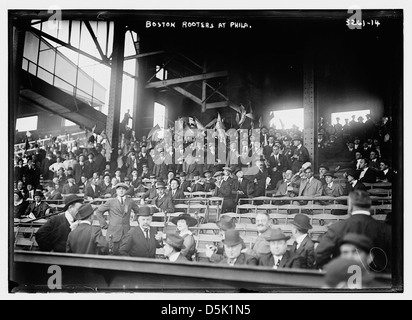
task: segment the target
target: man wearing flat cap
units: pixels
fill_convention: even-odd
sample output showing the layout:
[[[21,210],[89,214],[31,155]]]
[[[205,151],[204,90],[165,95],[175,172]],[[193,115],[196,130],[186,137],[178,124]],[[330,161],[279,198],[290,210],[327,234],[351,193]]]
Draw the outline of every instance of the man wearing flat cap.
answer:
[[[321,238],[315,252],[316,263],[317,267],[322,267],[333,258],[339,256],[339,249],[341,241],[347,233],[356,233],[365,235],[371,240],[375,248],[379,248],[375,253],[374,261],[376,268],[384,272],[389,272],[391,267],[391,252],[392,234],[391,227],[381,221],[378,221],[371,217],[370,211],[372,202],[368,193],[364,191],[357,190],[350,193],[348,199],[348,212],[350,217],[344,220],[335,223],[329,226],[328,230]]]
[[[72,229],[73,229],[78,225],[75,221],[75,217],[80,207],[83,202],[83,198],[81,198],[76,195],[70,195],[65,198],[64,203],[65,205],[63,209],[64,213],[55,216],[50,219],[41,227],[39,229],[35,235],[35,237],[41,251],[66,252],[66,244],[68,236]]]
[[[162,239],[160,234],[157,234],[157,228],[151,227],[152,217],[152,211],[150,207],[146,206],[141,206],[136,213],[137,215],[138,226],[129,230],[127,234],[122,238],[119,251],[120,255],[125,256],[138,257],[151,258],[155,258],[156,254],[156,248],[162,247]]]
[[[169,261],[174,262],[188,262],[187,258],[180,252],[184,249],[185,249],[185,246],[183,242],[184,240],[183,238],[176,234],[167,234],[166,237],[165,241],[163,242],[164,246],[164,255]]]
[[[116,190],[116,197],[110,199],[98,207],[96,211],[96,216],[99,221],[100,225],[103,229],[107,229],[106,235],[106,239],[109,243],[110,237],[113,244],[113,254],[116,255],[119,253],[119,247],[122,239],[130,229],[130,218],[132,209],[135,214],[138,212],[139,208],[136,202],[131,198],[126,196],[126,192],[130,186],[124,183],[119,183],[115,186]],[[108,222],[104,217],[104,212],[108,212]]]
[[[325,173],[324,174],[325,183],[323,186],[323,191],[322,195],[324,196],[335,197],[339,197],[344,195],[344,191],[342,186],[338,183],[334,182],[335,176],[333,172],[329,171]]]
[[[93,220],[93,216],[94,210],[91,204],[87,203],[82,205],[79,209],[76,215],[76,220],[80,222],[75,229],[69,233],[66,246],[66,252],[70,253],[87,254],[98,254],[100,246],[106,247],[107,243],[103,235],[100,227],[92,225]]]
[[[307,232],[312,228],[309,217],[303,214],[296,214],[292,222],[292,234],[295,240],[289,252],[294,256],[300,258],[300,268],[309,269],[314,269],[315,258],[314,245]]]
[[[271,229],[269,235],[265,236],[266,241],[268,241],[270,245],[270,254],[259,257],[259,266],[266,266],[270,267],[274,269],[289,268],[300,268],[301,262],[300,264],[301,257],[291,255],[287,248],[287,241],[291,238],[285,235],[280,229]]]
[[[224,240],[222,240],[226,257],[226,259],[220,261],[219,264],[224,265],[232,266],[243,265],[257,265],[258,261],[255,257],[248,254],[241,252],[244,244],[241,238],[238,230],[231,229],[226,231]]]

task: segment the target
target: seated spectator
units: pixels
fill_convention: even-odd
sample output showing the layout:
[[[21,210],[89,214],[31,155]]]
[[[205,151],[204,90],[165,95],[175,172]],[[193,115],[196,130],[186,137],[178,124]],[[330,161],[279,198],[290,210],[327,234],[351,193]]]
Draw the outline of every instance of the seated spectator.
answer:
[[[182,214],[178,216],[171,219],[171,222],[176,225],[177,229],[177,234],[184,239],[184,244],[185,248],[181,251],[182,255],[186,257],[186,259],[190,261],[194,260],[194,256],[196,251],[196,245],[193,234],[189,229],[189,228],[197,225],[197,219],[193,218],[188,214]]]
[[[180,236],[176,234],[167,234],[165,239],[163,243],[164,245],[164,255],[169,261],[174,262],[188,262],[188,261],[183,253],[182,255],[182,251],[186,248],[184,244],[184,239]]]
[[[315,260],[314,245],[308,234],[308,230],[312,229],[309,217],[303,214],[296,214],[292,222],[292,234],[295,240],[289,252],[294,256],[300,256],[300,268],[309,269],[314,269]]]
[[[325,185],[325,179],[324,174],[329,171],[329,167],[328,167],[324,165],[320,165],[319,168],[319,175],[316,176],[316,174],[314,177],[322,182],[322,185]]]
[[[199,171],[195,171],[194,170],[193,175],[194,180],[190,187],[188,187],[188,190],[191,192],[203,192],[204,190],[204,182],[200,179],[200,175]]]
[[[376,181],[376,170],[369,168],[369,160],[365,158],[362,158],[360,161],[360,167],[359,176],[358,180],[363,183],[375,183]]]
[[[101,184],[100,183],[101,196],[105,198],[109,198],[112,197],[113,194],[112,194],[111,190],[113,186],[111,182],[111,178],[109,174],[105,174],[103,178],[103,180]]]
[[[166,193],[166,188],[164,182],[157,182],[156,184],[156,188],[157,196],[152,200],[152,204],[154,204],[160,211],[168,213],[173,213],[174,211],[174,205],[173,205],[171,197],[167,194]]]
[[[141,200],[141,204],[144,204],[146,199],[149,201],[152,201],[157,196],[156,183],[156,179],[155,175],[151,175],[150,178],[150,185],[147,190],[143,195]]]
[[[19,190],[14,190],[14,218],[20,219],[26,212],[26,210],[29,204],[29,202],[25,200],[23,195],[22,194]]]
[[[299,191],[300,182],[300,178],[297,176],[293,176],[291,168],[285,171],[285,178],[283,181],[279,181],[275,195],[279,196],[284,195],[282,196],[294,197],[298,195]]]
[[[130,179],[129,177],[125,177],[124,179],[124,183],[128,186],[128,188],[125,194],[127,196],[129,196],[133,198],[135,197],[134,189],[132,185],[130,183]]]
[[[90,185],[86,187],[84,195],[84,199],[87,200],[92,200],[96,198],[99,198],[101,193],[100,188],[98,185],[97,180],[98,179],[91,179],[90,184]]]
[[[47,200],[59,200],[63,199],[62,195],[59,191],[59,187],[58,183],[56,186],[53,182],[50,182],[46,184],[47,191],[45,194],[46,201]]]
[[[370,153],[369,160],[369,167],[372,169],[379,170],[380,166],[380,163],[377,152],[375,150],[371,150]]]
[[[50,206],[46,202],[42,202],[43,194],[41,191],[36,191],[34,194],[34,202],[30,203],[27,207],[24,215],[32,219],[43,217],[49,214],[50,210]]]
[[[354,170],[349,170],[345,172],[345,174],[347,179],[346,190],[346,194],[348,194],[353,191],[357,190],[361,190],[366,191],[366,187],[365,186],[362,182],[358,181],[357,176],[358,178],[358,172]]]
[[[380,170],[377,174],[377,181],[384,182],[392,182],[392,173],[393,173],[392,169],[389,168],[389,162],[386,160],[380,160]]]
[[[209,192],[215,189],[215,181],[211,176],[211,171],[208,169],[207,169],[203,171],[204,177],[204,190],[205,192]]]
[[[300,183],[298,196],[317,197],[322,196],[322,184],[320,181],[313,177],[313,173],[311,168],[309,167],[305,169],[304,170],[304,177],[305,177]],[[299,205],[304,205],[308,203],[308,201],[304,201],[300,200],[302,201],[294,201],[294,204]]]
[[[232,191],[235,197],[235,203],[238,203],[239,199],[242,198],[249,198],[253,197],[254,190],[254,186],[253,182],[248,179],[244,178],[244,174],[241,168],[239,167],[234,170],[234,174],[236,178],[236,179],[233,180],[233,187]]]
[[[299,255],[292,255],[287,249],[287,241],[291,238],[282,233],[281,229],[271,229],[269,234],[265,236],[265,240],[269,242],[270,254],[259,257],[259,266],[266,266],[270,267],[274,269],[289,268],[300,268],[301,264],[302,257]]]
[[[61,156],[57,156],[56,158],[56,162],[50,165],[49,167],[49,171],[53,172],[54,176],[56,176],[59,169],[62,168],[64,173],[65,166],[64,168],[64,166]]]
[[[25,200],[34,200],[34,195],[35,191],[32,184],[31,183],[27,183],[26,188],[25,196]]]
[[[323,186],[323,190],[322,194],[323,196],[336,197],[342,196],[344,195],[344,191],[342,186],[334,181],[335,177],[334,173],[329,171],[324,174],[326,184]]]
[[[179,180],[175,178],[174,178],[170,181],[170,185],[169,196],[170,196],[172,200],[179,199],[184,199],[185,197],[184,193],[179,187]]]
[[[231,229],[225,232],[225,237],[222,241],[226,258],[220,261],[219,264],[224,265],[232,266],[243,265],[257,265],[258,261],[256,257],[250,255],[242,252],[243,242],[240,236],[239,231]]]
[[[187,177],[185,172],[180,172],[179,176],[180,180],[180,186],[179,188],[184,192],[190,192],[189,189],[190,185],[191,187],[191,182],[186,180]]]
[[[79,187],[75,184],[75,180],[72,176],[68,176],[67,183],[63,186],[62,193],[63,194],[78,194],[79,192]]]
[[[247,248],[245,252],[250,255],[256,256],[259,260],[261,257],[270,253],[270,247],[268,242],[265,237],[271,234],[271,220],[267,212],[259,211],[256,215],[255,222],[258,233],[258,237],[256,239],[254,244],[252,244],[251,248]]]

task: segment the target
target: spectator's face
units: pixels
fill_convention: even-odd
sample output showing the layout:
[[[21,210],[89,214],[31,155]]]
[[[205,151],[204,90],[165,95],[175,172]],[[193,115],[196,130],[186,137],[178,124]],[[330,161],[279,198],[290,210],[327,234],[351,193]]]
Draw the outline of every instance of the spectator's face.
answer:
[[[367,167],[366,163],[364,159],[361,159],[360,162],[360,168],[362,169]]]
[[[116,171],[115,174],[116,176],[120,176],[121,172],[120,171]]]
[[[340,257],[347,259],[353,259],[359,262],[364,263],[368,260],[368,254],[364,251],[356,247],[355,245],[351,244],[342,244],[340,247]]]
[[[34,198],[35,202],[40,202],[41,201],[41,197],[39,196],[35,196]]]
[[[323,176],[326,172],[326,169],[322,167],[319,169],[319,174]]]
[[[156,190],[159,196],[160,196],[164,195],[165,191],[165,189],[163,188],[157,188]]]
[[[297,147],[300,143],[300,141],[298,140],[294,140],[293,142],[295,147]]]
[[[360,152],[356,152],[355,155],[356,160],[360,159],[361,157],[361,153]]]
[[[85,160],[84,156],[83,155],[79,157],[79,162],[82,162],[82,164]]]
[[[330,176],[325,176],[325,180],[327,184],[331,183],[333,180],[334,179]]]
[[[138,220],[139,226],[140,226],[144,229],[149,229],[152,221],[152,217],[150,216],[138,216]]]
[[[240,256],[242,248],[242,244],[238,244],[233,246],[229,246],[225,244],[224,247],[225,252],[226,256],[230,259],[234,259]]]
[[[73,185],[75,181],[73,180],[75,179],[70,178],[69,180],[68,178],[68,183]]]
[[[313,175],[312,170],[311,169],[307,169],[306,171],[305,169],[305,174],[307,179],[310,179]]]
[[[273,255],[280,256],[285,254],[287,250],[287,242],[284,240],[279,240],[277,241],[270,241],[270,250]]]
[[[176,190],[178,188],[178,184],[177,181],[173,180],[170,185],[171,185],[171,188],[172,190]]]
[[[141,150],[141,151],[144,155],[146,152],[146,147],[142,147]]]
[[[81,178],[82,183],[85,184],[87,182],[87,178],[83,176]]]
[[[14,197],[14,201],[16,202],[20,201],[20,198],[15,192]]]
[[[290,141],[288,140],[284,140],[283,144],[284,142],[285,147],[289,147],[290,145]]]
[[[285,178],[289,180],[291,179],[292,175],[292,171],[291,170],[287,170],[285,174]]]
[[[194,180],[197,181],[199,180],[200,176],[196,175],[195,177],[194,175]]]
[[[174,173],[170,172],[168,174],[168,178],[169,180],[173,178],[174,178]]]
[[[268,142],[269,144],[273,144],[274,140],[273,137],[269,137]]]
[[[20,180],[17,184],[17,188],[20,189],[24,188],[23,187],[23,182],[21,181]]]
[[[256,223],[257,231],[260,233],[262,233],[268,229],[270,225],[270,220],[268,216],[266,214],[258,213],[256,216]]]
[[[183,182],[186,180],[186,176],[180,176],[180,181]]]
[[[33,186],[30,184],[27,185],[27,190],[29,190],[29,191],[33,189]]]
[[[274,146],[273,149],[273,153],[276,155],[280,154],[279,153],[279,147],[278,146]]]
[[[243,178],[244,174],[242,170],[240,172],[239,170],[236,174],[237,177],[239,178]]]
[[[380,165],[380,170],[383,171],[387,169],[388,167],[385,163],[381,162]]]
[[[376,153],[372,151],[370,154],[370,159],[372,159],[372,160],[376,158],[377,158],[377,157]]]
[[[117,197],[118,196],[123,197],[125,194],[127,190],[126,188],[122,187],[118,187],[116,190]]]
[[[178,220],[177,223],[177,229],[180,231],[184,231],[188,229],[188,226],[186,220],[182,219],[183,220]]]
[[[112,178],[111,183],[113,186],[117,184],[117,179],[116,178]],[[108,178],[107,181],[109,178],[110,177],[106,177],[105,180],[106,182],[106,178]]]

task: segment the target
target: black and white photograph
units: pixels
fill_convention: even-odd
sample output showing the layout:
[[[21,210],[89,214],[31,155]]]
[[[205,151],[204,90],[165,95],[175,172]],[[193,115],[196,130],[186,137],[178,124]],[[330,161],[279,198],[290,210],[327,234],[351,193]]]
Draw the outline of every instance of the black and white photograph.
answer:
[[[199,294],[212,300],[215,294],[268,294],[275,300],[277,294],[336,293],[402,293],[404,289],[404,211],[404,154],[408,138],[404,133],[404,106],[405,12],[401,6],[366,8],[357,5],[328,8],[276,8],[275,4],[259,9],[173,9],[105,8],[104,3],[101,8],[79,9],[56,6],[7,8],[7,119],[4,125],[7,129],[8,207],[3,240],[7,243],[8,294],[81,293],[92,297],[100,293],[167,293]],[[224,311],[208,305],[204,310],[187,310],[193,314],[218,314]],[[233,316],[250,312],[248,305],[236,305],[230,311]],[[171,304],[161,314],[177,314]]]

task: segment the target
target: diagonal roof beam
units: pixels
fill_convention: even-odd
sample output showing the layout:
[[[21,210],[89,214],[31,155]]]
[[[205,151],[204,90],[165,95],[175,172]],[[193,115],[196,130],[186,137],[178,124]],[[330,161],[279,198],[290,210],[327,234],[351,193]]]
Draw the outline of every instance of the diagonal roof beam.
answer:
[[[84,23],[86,26],[92,38],[99,53],[103,61],[108,59],[104,54],[98,41],[96,35],[95,35],[93,30],[91,26],[89,21],[84,21]]]
[[[145,88],[160,88],[178,84],[196,81],[206,80],[208,79],[227,76],[227,71],[218,71],[220,72],[215,72],[207,73],[191,76],[184,77],[180,78],[161,81],[152,82],[147,84]]]

